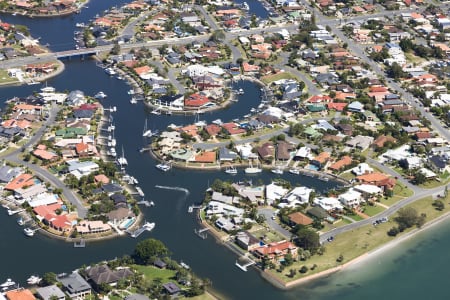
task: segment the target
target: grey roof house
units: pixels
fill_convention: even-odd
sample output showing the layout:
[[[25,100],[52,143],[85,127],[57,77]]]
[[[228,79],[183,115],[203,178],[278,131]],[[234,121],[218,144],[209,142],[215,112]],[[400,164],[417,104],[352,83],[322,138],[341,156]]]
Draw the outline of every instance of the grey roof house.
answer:
[[[83,299],[91,294],[92,287],[89,284],[83,277],[76,272],[74,272],[64,277],[58,278],[56,279],[62,284],[63,288],[66,292],[69,297],[76,300]]]
[[[36,292],[40,299],[45,300],[51,300],[49,299],[56,300],[63,300],[65,299],[65,295],[63,291],[58,287],[55,285],[49,285],[51,286],[40,287],[36,289]]]

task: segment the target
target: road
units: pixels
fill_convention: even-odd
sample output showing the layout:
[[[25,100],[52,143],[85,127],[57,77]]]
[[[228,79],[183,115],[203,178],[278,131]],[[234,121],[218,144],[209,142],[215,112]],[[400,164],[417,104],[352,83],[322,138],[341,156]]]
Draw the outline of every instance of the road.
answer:
[[[18,157],[21,153],[21,149],[19,149],[7,154],[0,154],[0,158],[18,165],[20,165],[31,170],[36,175],[47,182],[51,184],[55,187],[62,190],[63,196],[69,202],[76,207],[79,218],[85,218],[88,212],[78,197],[58,178],[46,170],[34,164],[24,161]],[[54,124],[56,116],[59,110],[57,106],[53,105],[49,112],[49,116],[46,121],[28,141],[24,145],[22,149],[32,149],[36,143],[41,140],[46,131],[48,126]]]
[[[292,233],[284,228],[274,220],[273,221],[272,216],[274,216],[274,210],[270,208],[259,208],[258,210],[258,214],[262,214],[265,217],[267,225],[272,229],[276,231],[287,239],[290,240]]]

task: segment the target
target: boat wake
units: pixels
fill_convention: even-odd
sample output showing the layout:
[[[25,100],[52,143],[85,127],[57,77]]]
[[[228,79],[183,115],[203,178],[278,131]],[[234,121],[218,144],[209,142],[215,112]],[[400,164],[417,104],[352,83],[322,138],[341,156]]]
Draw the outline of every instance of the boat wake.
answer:
[[[180,187],[163,186],[159,185],[155,185],[156,188],[163,189],[173,190],[185,192],[184,193],[187,195],[191,194],[190,193],[188,189]]]

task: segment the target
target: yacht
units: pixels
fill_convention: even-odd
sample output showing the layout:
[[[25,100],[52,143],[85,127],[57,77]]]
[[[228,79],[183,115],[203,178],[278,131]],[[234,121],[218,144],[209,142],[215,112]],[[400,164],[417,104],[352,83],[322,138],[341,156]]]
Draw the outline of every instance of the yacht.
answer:
[[[283,170],[279,167],[275,168],[271,170],[272,173],[281,175],[283,174]]]
[[[249,6],[247,2],[243,2],[241,6],[242,9],[248,11],[249,10]]]
[[[4,289],[15,285],[16,283],[9,278],[4,282],[5,283],[0,284],[0,288]]]
[[[127,159],[124,156],[124,150],[122,146],[122,156],[117,159],[118,164],[119,164],[122,169],[127,165],[128,165]]]
[[[160,164],[156,164],[158,165],[154,166],[160,170],[165,172],[170,170],[171,168],[172,167],[168,164],[166,163],[162,163]]]
[[[35,232],[32,228],[27,228],[29,227],[25,228],[24,229],[24,234],[30,237],[34,236]]]
[[[253,167],[252,163],[250,161],[250,166],[246,168],[245,168],[244,172],[247,174],[254,174],[261,173],[262,171],[262,169],[258,167]]]
[[[18,225],[22,226],[26,223],[25,222],[22,217],[18,218],[17,221]]]
[[[130,89],[127,93],[130,95],[134,95],[135,93],[136,92],[132,89]]]
[[[33,275],[31,276],[27,279],[27,283],[30,285],[35,285],[39,284],[39,282],[43,279],[37,276]]]
[[[142,136],[145,137],[151,137],[153,135],[151,130],[147,128],[147,120],[146,118],[144,128]]]
[[[76,23],[76,27],[81,28],[85,27],[85,24],[83,23]]]
[[[94,96],[95,99],[103,99],[107,97],[107,95],[102,91],[99,92],[95,95]]]
[[[116,71],[112,68],[106,68],[105,71],[107,74],[111,76],[116,74]]]
[[[42,88],[41,87],[41,91],[44,93],[51,93],[55,92],[55,88],[50,86],[46,86]]]
[[[300,170],[296,168],[292,168],[294,169],[290,169],[289,172],[293,174],[299,175],[300,174]]]
[[[116,157],[117,155],[116,151],[114,147],[111,147],[109,152],[112,157]]]
[[[226,168],[225,173],[234,175],[235,174],[239,173],[238,172],[236,168],[232,166],[229,166],[231,167]]]
[[[137,104],[137,101],[133,96],[130,101],[131,104]]]
[[[223,123],[221,119],[217,119],[213,121],[212,122],[212,123],[217,125],[221,126]]]

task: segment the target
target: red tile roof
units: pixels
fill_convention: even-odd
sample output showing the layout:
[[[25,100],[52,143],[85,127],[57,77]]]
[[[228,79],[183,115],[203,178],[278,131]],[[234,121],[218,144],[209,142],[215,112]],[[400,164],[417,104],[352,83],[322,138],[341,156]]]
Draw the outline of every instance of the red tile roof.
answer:
[[[351,165],[352,161],[352,159],[351,157],[346,155],[347,156],[342,157],[341,159],[337,161],[329,167],[330,169],[338,171],[342,168],[347,166]]]
[[[189,96],[189,97],[184,100],[184,105],[188,107],[200,107],[204,105],[209,102],[210,102],[209,98],[207,96],[196,93]]]
[[[26,289],[17,289],[19,290],[14,290],[6,292],[5,295],[8,300],[33,300],[37,299],[35,297],[30,290]]]
[[[15,190],[26,186],[30,186],[34,185],[34,182],[33,175],[25,173],[20,175],[7,184],[5,187],[6,190],[10,190],[14,191]]]
[[[195,157],[195,162],[206,163],[214,163],[216,160],[216,153],[213,151],[207,151],[209,152],[204,152],[196,156]]]

